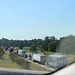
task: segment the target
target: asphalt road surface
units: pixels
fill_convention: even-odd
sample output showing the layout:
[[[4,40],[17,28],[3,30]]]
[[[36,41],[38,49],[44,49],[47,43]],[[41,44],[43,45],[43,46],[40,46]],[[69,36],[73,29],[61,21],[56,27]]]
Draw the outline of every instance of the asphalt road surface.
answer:
[[[44,71],[40,71],[28,70],[24,70],[16,69],[4,68],[0,68],[0,75],[46,75],[50,72]]]

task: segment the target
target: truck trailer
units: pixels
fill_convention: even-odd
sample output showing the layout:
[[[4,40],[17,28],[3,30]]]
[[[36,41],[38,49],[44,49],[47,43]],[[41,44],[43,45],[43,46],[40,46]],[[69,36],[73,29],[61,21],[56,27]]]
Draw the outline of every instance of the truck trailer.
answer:
[[[18,50],[18,55],[25,57],[26,53],[26,51],[24,50]]]
[[[45,64],[46,60],[46,55],[42,54],[33,54],[32,59],[34,61],[36,61],[42,64]]]
[[[56,70],[57,70],[65,66],[67,66],[67,56],[55,55],[49,55],[47,59],[46,66],[54,68]]]

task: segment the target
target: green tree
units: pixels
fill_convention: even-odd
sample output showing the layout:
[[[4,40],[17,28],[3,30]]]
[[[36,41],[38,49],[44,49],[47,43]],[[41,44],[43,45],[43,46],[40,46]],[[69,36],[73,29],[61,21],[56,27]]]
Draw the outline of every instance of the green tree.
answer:
[[[49,36],[46,36],[44,40],[44,42],[49,43],[50,39],[49,40]]]
[[[56,39],[55,36],[50,36],[50,40],[53,41],[57,40]]]
[[[21,42],[19,45],[20,50],[21,49],[23,49],[23,44]]]
[[[51,41],[48,45],[48,51],[55,52],[56,52],[56,48],[58,44],[57,41]]]
[[[34,52],[38,50],[37,49],[36,45],[32,45],[30,48],[30,51]]]
[[[48,44],[44,42],[44,44],[43,42],[40,46],[41,50],[41,52],[48,51]]]
[[[56,50],[56,48],[59,42],[60,41],[56,39],[55,36],[49,36],[51,37],[47,36],[46,36],[43,42],[40,46],[41,51],[43,52],[44,51],[48,51],[55,52]]]
[[[0,58],[2,59],[5,52],[4,51],[0,46]]]
[[[63,38],[62,39],[60,43],[59,50],[60,53],[68,54],[66,55],[71,54],[75,54],[75,36],[71,35],[68,36]]]

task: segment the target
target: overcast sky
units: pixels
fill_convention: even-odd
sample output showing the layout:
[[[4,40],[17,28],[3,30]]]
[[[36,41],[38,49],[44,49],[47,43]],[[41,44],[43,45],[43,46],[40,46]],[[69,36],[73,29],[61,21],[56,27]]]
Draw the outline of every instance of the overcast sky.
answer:
[[[15,39],[15,40],[19,39],[21,40],[28,39],[28,40],[36,38],[37,40],[38,38],[42,39],[46,36],[56,36],[54,37],[58,38],[72,34],[75,35],[75,0],[0,0],[0,38],[4,38],[2,37],[9,39]]]

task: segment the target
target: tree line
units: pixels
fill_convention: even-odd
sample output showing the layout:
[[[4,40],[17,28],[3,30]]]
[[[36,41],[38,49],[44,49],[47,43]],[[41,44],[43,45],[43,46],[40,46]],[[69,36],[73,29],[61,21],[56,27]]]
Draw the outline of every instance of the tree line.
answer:
[[[3,39],[0,39],[0,46],[6,47],[4,46],[9,47],[17,47],[21,44],[25,47],[30,47],[32,45],[36,45],[37,46],[42,44],[43,42],[43,40],[42,39],[38,39],[26,40],[9,40],[5,38],[1,38]]]
[[[75,53],[74,49],[75,51],[75,36],[71,35],[65,37],[61,37],[58,41],[58,39],[54,37],[56,36],[47,36],[43,39],[45,40],[39,39],[25,40],[9,40],[4,38],[0,39],[0,46],[5,47],[19,47],[21,49],[24,47],[30,47],[31,52],[32,51],[36,51],[37,53],[37,50],[41,50],[41,52],[47,51],[52,52],[56,52],[57,51],[63,53],[68,53],[66,54],[70,53],[74,53],[75,55],[74,51]]]
[[[25,40],[9,40],[5,38],[0,39],[0,46],[7,47],[19,47],[21,49],[24,47],[31,47],[30,50],[32,51],[36,51],[38,47],[41,51],[41,52],[46,51],[55,52],[56,50],[57,45],[58,45],[60,40],[58,40],[54,37],[56,36],[46,36],[43,41],[43,39],[39,39]]]

